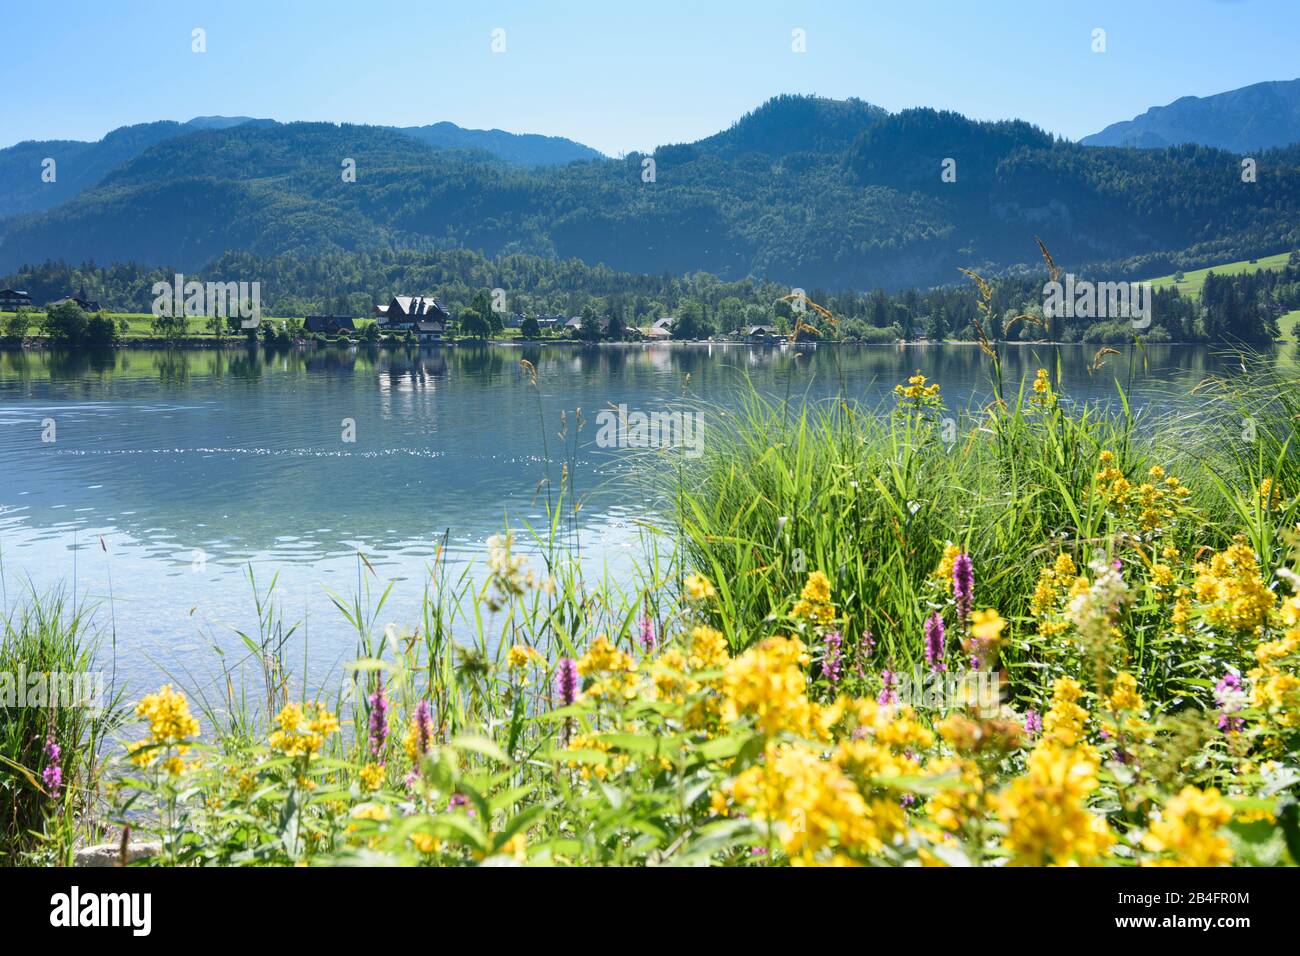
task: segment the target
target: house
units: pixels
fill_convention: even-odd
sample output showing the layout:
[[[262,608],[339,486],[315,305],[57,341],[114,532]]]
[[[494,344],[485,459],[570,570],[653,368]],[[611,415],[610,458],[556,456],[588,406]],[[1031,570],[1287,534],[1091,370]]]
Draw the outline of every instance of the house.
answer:
[[[446,327],[444,322],[428,320],[423,320],[415,323],[412,328],[419,342],[424,343],[440,341],[444,335]]]
[[[581,330],[583,321],[581,317],[573,317],[564,323],[564,328],[573,330],[575,333]],[[602,334],[607,333],[610,322],[610,317],[599,318],[599,326]]]
[[[332,336],[344,332],[350,334],[356,332],[352,317],[344,317],[315,315],[317,316],[307,316],[304,321],[304,332],[311,334],[319,333]]]
[[[667,328],[662,327],[657,324],[648,329],[643,333],[646,339],[653,340],[664,340],[671,339],[672,335],[671,331]]]
[[[775,326],[767,325],[750,325],[746,331],[746,335],[750,340],[765,341],[770,341],[780,335],[779,331]]]
[[[652,329],[659,329],[671,333],[673,325],[678,321],[677,317],[670,316],[661,318],[653,322]]]
[[[432,296],[405,296],[399,295],[392,298],[387,306],[374,306],[377,324],[392,329],[412,329],[419,322],[435,322],[445,327],[451,318],[449,311]]]
[[[52,302],[48,303],[46,307],[47,311],[64,304],[70,303],[74,303],[87,313],[98,313],[101,309],[101,305],[98,301],[88,300],[78,296],[66,296]]]
[[[10,289],[2,289],[0,293],[0,311],[16,311],[20,308],[30,308],[32,304],[31,295],[25,291]]]

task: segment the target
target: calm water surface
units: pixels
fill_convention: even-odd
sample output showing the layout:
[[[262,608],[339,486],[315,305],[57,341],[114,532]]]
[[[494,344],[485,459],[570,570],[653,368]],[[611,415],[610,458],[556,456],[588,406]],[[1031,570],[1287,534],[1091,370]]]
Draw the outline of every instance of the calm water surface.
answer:
[[[577,541],[590,571],[625,570],[643,548],[642,518],[661,521],[666,510],[626,453],[596,449],[594,415],[611,404],[655,412],[685,401],[707,406],[734,404],[748,381],[765,394],[794,403],[841,394],[873,406],[917,368],[940,383],[951,408],[988,399],[986,363],[972,346],[827,346],[806,353],[740,345],[660,345],[584,348],[566,345],[268,352],[124,350],[99,356],[0,353],[0,541],[6,610],[15,607],[25,590],[63,586],[98,604],[97,621],[108,627],[110,603],[117,634],[118,672],[134,693],[172,674],[199,682],[217,673],[216,646],[235,659],[244,653],[233,629],[255,626],[247,568],[265,585],[277,571],[284,616],[306,622],[313,681],[327,680],[353,654],[355,635],[328,602],[327,590],[346,596],[357,590],[359,551],[377,570],[375,593],[397,581],[381,620],[415,624],[426,573],[445,534],[452,571],[482,558],[485,538],[503,527],[545,526],[545,493],[538,484],[570,460],[583,501]],[[1066,392],[1078,401],[1111,402],[1119,378],[1136,405],[1167,409],[1178,392],[1236,363],[1197,346],[1149,346],[1145,358],[1131,350],[1107,357],[1103,371],[1089,372],[1096,347],[1008,347],[1007,374],[1012,381],[1060,358]],[[537,389],[519,365],[522,357],[537,365]],[[355,442],[343,442],[343,419],[355,421]],[[54,422],[56,441],[42,442],[48,419]],[[588,422],[581,432],[574,426],[579,408]]]

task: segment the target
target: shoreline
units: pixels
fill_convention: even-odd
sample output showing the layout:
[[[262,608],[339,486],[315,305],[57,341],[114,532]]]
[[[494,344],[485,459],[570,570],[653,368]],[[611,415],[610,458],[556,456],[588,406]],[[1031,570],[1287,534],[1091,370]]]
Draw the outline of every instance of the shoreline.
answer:
[[[270,351],[298,350],[349,351],[366,348],[423,350],[467,346],[521,347],[526,346],[618,347],[670,346],[744,346],[779,349],[781,342],[787,342],[789,347],[798,350],[826,347],[922,348],[934,346],[980,348],[979,342],[963,340],[928,341],[902,340],[879,342],[833,340],[813,342],[789,342],[783,339],[771,342],[721,339],[596,342],[557,338],[549,339],[504,338],[500,339],[458,339],[419,343],[393,342],[355,342],[345,346],[331,343],[297,342],[286,344],[251,343],[232,341],[215,342],[205,339],[189,339],[171,343],[148,339],[125,340],[106,345],[89,345],[53,346],[42,340],[25,342],[21,344],[0,343],[0,353],[40,352],[77,352],[100,353],[125,349],[136,349],[156,351],[210,350],[232,351],[252,349]],[[1115,343],[1078,341],[1034,340],[1030,341],[998,341],[998,346],[1019,347],[1110,347],[1135,344],[1130,341]],[[1252,343],[1172,340],[1146,344],[1165,346],[1238,346],[1244,344],[1254,347],[1294,344],[1299,340],[1279,338],[1266,343]]]

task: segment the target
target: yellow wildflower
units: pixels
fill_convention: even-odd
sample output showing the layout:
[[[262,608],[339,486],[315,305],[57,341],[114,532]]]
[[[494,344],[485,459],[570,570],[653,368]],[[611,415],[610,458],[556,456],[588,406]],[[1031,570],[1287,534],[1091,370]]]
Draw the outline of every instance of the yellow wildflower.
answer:
[[[710,580],[703,575],[694,573],[686,576],[684,583],[687,599],[694,601],[702,601],[716,597],[717,593],[716,589]]]
[[[520,670],[541,657],[537,650],[524,644],[514,644],[507,652],[507,666],[513,670]]]
[[[1098,786],[1096,761],[1089,753],[1068,748],[1045,745],[1041,743],[1028,757],[1026,773],[1013,781],[994,801],[999,816],[1008,828],[1003,844],[1011,852],[1011,864],[1037,866],[1097,863],[1108,851],[1115,840],[1103,817],[1088,810],[1086,800]]]
[[[1261,576],[1258,560],[1253,550],[1239,539],[1223,551],[1212,556],[1208,563],[1198,563],[1192,568],[1196,576],[1193,585],[1193,592],[1206,622],[1217,628],[1240,631],[1260,631],[1276,602],[1276,595],[1269,589]]]
[[[1153,822],[1143,841],[1144,848],[1154,853],[1171,855],[1152,864],[1168,866],[1223,866],[1232,863],[1232,851],[1227,840],[1218,831],[1232,819],[1232,811],[1214,788],[1202,791],[1193,786],[1186,786],[1164,806],[1157,821]]]

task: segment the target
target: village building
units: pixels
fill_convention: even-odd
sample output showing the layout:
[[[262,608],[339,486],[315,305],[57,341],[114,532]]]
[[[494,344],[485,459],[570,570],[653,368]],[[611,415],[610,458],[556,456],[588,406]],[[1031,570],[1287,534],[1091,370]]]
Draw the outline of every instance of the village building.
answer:
[[[304,332],[311,334],[322,334],[333,336],[343,332],[350,334],[355,333],[355,326],[352,318],[348,317],[316,315],[304,318]]]
[[[414,330],[417,324],[430,324],[439,326],[437,331],[439,336],[443,335],[451,318],[449,311],[432,296],[408,296],[401,295],[393,297],[387,305],[373,307],[377,324],[386,329],[397,329]]]
[[[94,300],[90,300],[77,296],[66,296],[47,304],[46,308],[47,310],[69,303],[74,303],[87,313],[96,313],[102,310],[100,302]]]
[[[433,321],[419,321],[413,326],[413,330],[419,342],[423,343],[436,342],[440,341],[445,333],[446,327],[445,322]]]
[[[0,311],[16,311],[20,308],[29,308],[33,305],[31,295],[26,291],[11,289],[2,289],[0,293]]]

